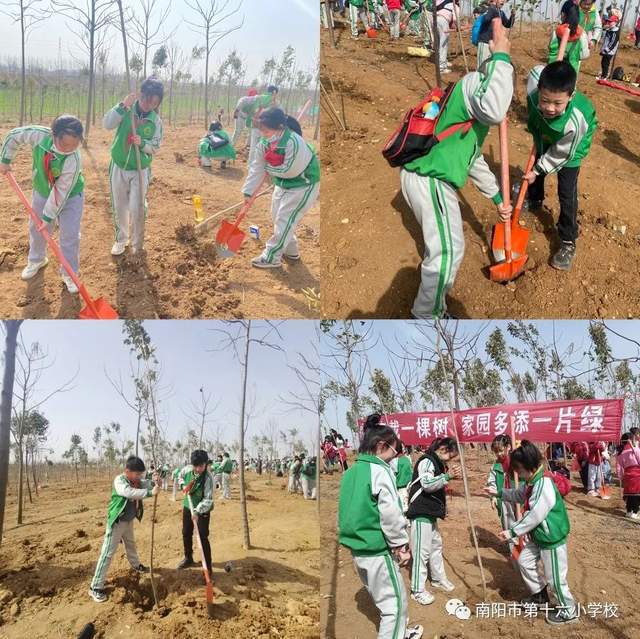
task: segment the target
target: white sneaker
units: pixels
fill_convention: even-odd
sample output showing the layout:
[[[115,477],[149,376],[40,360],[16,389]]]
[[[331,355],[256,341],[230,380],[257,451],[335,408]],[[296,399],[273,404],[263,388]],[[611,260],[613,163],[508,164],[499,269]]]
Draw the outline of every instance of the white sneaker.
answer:
[[[44,268],[48,263],[48,258],[45,257],[44,261],[38,262],[28,262],[27,266],[23,270],[21,274],[21,279],[26,281],[34,277],[38,273],[40,269]]]
[[[126,243],[120,242],[115,242],[112,247],[111,252],[112,255],[117,256],[122,255],[125,251],[126,247]]]
[[[430,592],[426,591],[422,591],[417,593],[411,593],[411,598],[418,603],[422,605],[428,605],[434,602],[435,598]]]
[[[252,266],[263,269],[279,268],[282,267],[282,262],[280,261],[269,262],[261,256],[252,259],[251,262]]]
[[[405,636],[405,639],[420,639],[423,635],[423,628],[421,625],[417,625],[411,628],[407,628]]]
[[[630,516],[630,518],[636,520],[640,519],[640,514],[638,513],[634,513],[632,512]]]
[[[587,496],[593,497],[597,497],[599,496],[597,491],[593,490],[589,491],[588,490]]]
[[[438,582],[432,581],[432,587],[440,589],[446,592],[452,592],[455,588],[454,584],[447,579],[443,579],[445,580]]]
[[[70,276],[66,273],[61,273],[61,277],[67,289],[70,294],[78,294],[78,288]]]

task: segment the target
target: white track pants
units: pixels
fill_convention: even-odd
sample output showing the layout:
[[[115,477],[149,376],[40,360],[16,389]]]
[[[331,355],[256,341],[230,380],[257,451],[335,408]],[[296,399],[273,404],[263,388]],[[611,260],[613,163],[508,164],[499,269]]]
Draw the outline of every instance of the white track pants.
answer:
[[[360,578],[373,600],[381,615],[378,635],[378,639],[404,639],[407,623],[407,599],[404,585],[399,567],[389,553],[381,556],[366,557],[360,556],[354,556],[353,561]]]
[[[144,231],[147,208],[146,195],[150,180],[150,168],[142,170],[143,187],[145,196],[143,210],[140,206],[140,190],[137,170],[123,170],[112,162],[109,169],[111,199],[115,232],[115,241],[126,244],[130,239],[129,228],[131,226],[131,245],[136,250],[141,250],[144,242]]]
[[[547,584],[553,589],[559,604],[568,612],[573,613],[575,606],[575,601],[569,589],[567,581],[568,564],[566,544],[550,550],[540,548],[530,540],[521,551],[518,561],[518,566],[526,586],[532,594],[539,593]],[[538,560],[542,560],[544,571],[544,578],[538,574]]]
[[[235,146],[244,128],[246,128],[245,121],[244,117],[238,116],[235,120],[235,126],[233,135],[231,141],[231,145]]]
[[[250,128],[249,140],[250,146],[248,159],[247,164],[249,167],[252,164],[258,147],[258,143],[261,137],[259,129],[255,128]]]
[[[598,490],[601,484],[601,480],[600,465],[590,464],[588,466],[588,490]]]
[[[110,530],[106,532],[93,579],[91,583],[91,588],[96,589],[103,589],[110,564],[121,540],[124,545],[127,558],[132,567],[137,568],[140,564],[136,548],[133,528],[134,520],[127,521],[120,521],[114,524]]]
[[[440,582],[446,580],[443,558],[443,547],[442,538],[438,529],[437,522],[433,523],[414,520],[411,524],[410,531],[410,542],[413,559],[413,563],[411,575],[411,593],[424,592],[429,570],[432,582]]]
[[[357,38],[358,34],[358,18],[363,23],[365,30],[370,27],[368,20],[367,13],[364,7],[357,7],[350,4],[349,9],[350,20],[351,26],[351,35]]]
[[[222,474],[222,481],[223,499],[231,499],[230,484],[230,480],[231,474],[226,472]]]
[[[59,243],[61,251],[74,272],[78,271],[79,263],[80,226],[83,212],[84,195],[81,193],[68,199],[57,218],[57,223],[59,227]],[[43,261],[47,253],[47,244],[37,229],[33,221],[29,218],[29,248],[28,261],[36,263]],[[32,207],[35,213],[41,218],[47,199],[43,197],[34,190],[32,194]],[[46,227],[49,233],[53,233],[53,224],[47,224]],[[61,267],[60,271],[65,272]]]
[[[273,235],[267,241],[262,256],[267,262],[276,263],[280,261],[283,254],[294,256],[299,254],[295,230],[299,222],[306,213],[316,202],[319,192],[319,182],[302,188],[288,189],[283,189],[277,186],[274,189],[272,200]]]
[[[316,499],[316,482],[315,478],[311,478],[303,475],[301,478],[302,490],[304,499]]]
[[[449,40],[449,24],[447,20],[441,16],[437,16],[437,22],[439,37],[439,60],[440,70],[445,70],[447,67],[447,60]]]
[[[389,22],[390,34],[391,38],[396,39],[400,38],[400,10],[395,9],[393,10],[389,10]]]
[[[412,309],[413,317],[420,319],[440,318],[446,310],[446,296],[453,285],[459,267],[464,255],[464,239],[462,221],[458,200],[455,190],[449,184],[431,177],[422,177],[417,174],[402,170],[400,175],[403,195],[413,212],[422,229],[425,246],[425,253],[421,268],[421,284]]]

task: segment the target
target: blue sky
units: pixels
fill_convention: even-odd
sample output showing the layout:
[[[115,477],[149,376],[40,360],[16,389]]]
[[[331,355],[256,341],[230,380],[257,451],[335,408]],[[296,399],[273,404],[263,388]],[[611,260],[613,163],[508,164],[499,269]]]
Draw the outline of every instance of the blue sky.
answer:
[[[54,359],[54,364],[43,374],[40,386],[43,396],[79,371],[73,390],[54,396],[41,408],[51,424],[48,446],[54,449],[56,458],[69,447],[69,439],[74,432],[82,436],[88,448],[93,428],[112,421],[120,422],[128,437],[135,439],[135,417],[105,378],[105,368],[113,378],[121,372],[126,385],[129,369],[129,352],[123,341],[121,322],[63,321],[30,321],[22,323],[21,332],[25,343],[40,342]],[[165,386],[171,387],[171,395],[163,403],[163,425],[169,440],[174,441],[186,432],[189,423],[182,410],[188,411],[192,400],[199,401],[201,385],[220,402],[213,419],[223,425],[221,440],[228,444],[237,439],[239,417],[241,368],[231,351],[213,352],[221,338],[212,329],[224,327],[222,323],[213,321],[177,321],[159,320],[144,323],[157,350]],[[278,400],[290,390],[299,389],[297,379],[286,363],[295,363],[298,350],[314,357],[310,342],[315,336],[314,321],[287,321],[278,326],[284,340],[276,340],[287,352],[277,352],[254,344],[250,353],[249,394],[255,398],[256,415],[249,424],[248,438],[261,433],[270,419],[277,420],[279,431],[297,427],[305,444],[310,447],[317,429],[317,419],[310,413],[299,410],[291,411]],[[206,426],[211,438],[215,433],[215,424]],[[254,324],[257,336],[262,328],[259,322]]]
[[[389,356],[384,344],[388,345],[395,353],[417,352],[416,341],[429,345],[428,341],[416,328],[416,322],[408,321],[376,321],[371,335],[371,343],[378,342],[368,353],[371,370],[379,367],[390,377]],[[588,333],[589,321],[571,320],[554,321],[534,320],[543,341],[549,344],[553,342],[555,331],[555,340],[561,353],[573,342],[574,349],[570,362],[580,358],[580,354],[588,349],[590,344]],[[485,361],[484,344],[490,333],[498,326],[502,329],[508,345],[514,343],[506,332],[508,321],[486,321],[466,320],[459,323],[459,335],[471,336],[477,332],[482,331],[478,346],[478,356]],[[331,427],[345,428],[345,414],[348,407],[346,400],[340,399],[328,403],[327,414]],[[606,324],[615,331],[640,342],[640,321],[607,321]],[[608,333],[608,338],[615,357],[634,357],[640,355],[636,346]],[[515,370],[524,370],[522,363],[515,359],[513,363]],[[322,357],[323,366],[326,370],[329,363],[327,358]],[[633,371],[638,374],[638,364],[631,364]],[[362,388],[366,391],[369,385],[368,376]],[[321,354],[327,353],[327,346],[321,346]],[[426,370],[424,365],[421,369],[423,375]],[[367,327],[372,322],[366,322]],[[586,377],[580,380],[586,382]],[[435,344],[435,332],[433,338]]]
[[[311,70],[317,62],[319,54],[319,3],[315,0],[242,0],[242,7],[237,15],[229,18],[228,25],[237,25],[244,14],[244,24],[241,29],[224,38],[212,52],[213,65],[223,59],[235,48],[248,67],[247,77],[251,80],[258,74],[265,59],[272,56],[279,57],[288,44],[295,49],[299,69]],[[71,60],[70,51],[78,60],[88,58],[79,45],[78,39],[66,26],[68,19],[58,15],[36,24],[28,43],[28,57],[42,60],[57,61],[60,40],[63,60]],[[194,20],[195,15],[183,0],[159,0],[157,6],[164,8],[171,2],[171,10],[162,33],[169,33],[176,29],[173,39],[184,51],[190,53],[193,46],[201,44],[197,35],[185,20]],[[0,59],[19,56],[20,46],[20,28],[3,15],[0,19]],[[109,32],[111,42],[110,65],[124,69],[120,32],[112,28]],[[195,78],[204,74],[204,62],[193,64],[192,72]],[[137,0],[124,0],[124,7],[138,8]],[[238,0],[229,0],[229,7],[236,7]],[[200,0],[202,5],[208,6],[210,0]],[[223,5],[226,0],[217,0],[219,5]],[[84,0],[76,0],[82,7]],[[135,47],[135,43],[130,43],[130,48]]]

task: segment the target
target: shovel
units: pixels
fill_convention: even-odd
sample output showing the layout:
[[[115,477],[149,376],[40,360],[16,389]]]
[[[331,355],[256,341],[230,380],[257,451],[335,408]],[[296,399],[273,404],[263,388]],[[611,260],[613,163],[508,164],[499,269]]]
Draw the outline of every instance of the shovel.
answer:
[[[514,257],[512,253],[512,222],[511,218],[502,224],[504,236],[504,242],[505,260],[490,267],[490,280],[498,282],[508,282],[519,276],[522,272],[529,256],[525,254]],[[500,124],[499,130],[501,169],[501,187],[503,200],[505,204],[509,205],[510,201],[507,126],[506,118]]]
[[[216,235],[216,252],[220,258],[229,258],[236,254],[246,237],[245,233],[238,228],[240,224],[255,201],[260,194],[260,190],[267,179],[267,174],[265,173],[264,177],[255,190],[253,194],[245,203],[237,217],[234,224],[224,219]]]
[[[196,537],[200,553],[202,566],[206,584],[206,590],[207,612],[209,617],[213,619],[215,611],[213,601],[214,599],[213,588],[208,569],[206,565],[201,538],[197,524],[197,522],[194,522],[194,528],[196,533]],[[193,483],[193,480],[185,487],[184,491],[187,497],[192,518],[195,517],[195,513],[191,497],[189,491]]]
[[[601,463],[599,467],[601,483],[599,491],[599,495],[603,500],[607,500],[611,499],[610,487],[606,485],[604,480],[604,476]]]
[[[530,233],[528,229],[524,228],[519,225],[519,218],[529,184],[527,180],[523,179],[510,223],[511,227],[511,241],[512,257],[516,258],[525,255]],[[505,224],[498,224],[493,227],[492,247],[491,245],[493,257],[496,262],[502,262],[506,259],[505,244]],[[532,148],[525,170],[525,174],[531,171],[535,162],[535,144]]]
[[[6,176],[9,183],[27,210],[28,213],[35,225],[37,230],[45,240],[61,265],[77,287],[81,296],[85,302],[86,306],[79,312],[79,319],[118,319],[118,314],[109,304],[104,298],[92,299],[85,287],[80,281],[63,255],[58,245],[50,235],[46,228],[46,224],[41,220],[33,210],[29,202],[10,171]]]
[[[366,31],[367,37],[371,39],[376,39],[378,36],[378,31],[371,25],[372,23],[369,9],[367,4],[367,0],[365,0],[365,5],[368,25]]]

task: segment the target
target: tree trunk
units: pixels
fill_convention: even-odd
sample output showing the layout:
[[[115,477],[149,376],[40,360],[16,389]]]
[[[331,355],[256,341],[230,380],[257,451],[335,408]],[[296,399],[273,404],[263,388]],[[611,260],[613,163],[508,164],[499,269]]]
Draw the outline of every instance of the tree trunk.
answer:
[[[4,368],[3,381],[0,404],[0,544],[2,537],[10,455],[10,436],[11,414],[15,373],[16,347],[17,337],[22,320],[4,320],[5,329]]]
[[[209,119],[208,99],[209,79],[209,68],[210,50],[209,46],[210,42],[209,35],[209,25],[207,25],[206,39],[206,43],[205,72],[204,99],[204,127],[208,129]]]
[[[33,502],[30,484],[29,478],[28,467],[29,456],[27,452],[25,450],[25,477],[28,495],[30,504],[34,503]]]
[[[79,483],[78,467],[77,462],[74,462],[75,471],[76,477],[76,483]]]
[[[96,18],[95,11],[95,2],[91,2],[91,21],[88,26],[89,28],[89,82],[87,103],[86,122],[84,134],[84,147],[86,148],[90,132],[92,113],[93,113],[92,104],[94,81],[94,57],[95,53],[94,49],[95,45],[95,22]]]
[[[25,29],[24,2],[20,3],[21,16],[20,20],[21,24],[21,91],[20,114],[20,125],[23,127],[26,113],[26,72],[25,49]]]
[[[20,435],[18,440],[19,452],[19,464],[18,487],[18,501],[17,524],[20,525],[23,523],[22,517],[23,513],[23,478],[24,474],[23,463],[23,444],[22,431],[24,427],[23,425],[23,421],[20,422]],[[21,420],[24,420],[24,411],[21,418]]]
[[[437,86],[441,86],[442,82],[440,68],[440,40],[437,21],[437,3],[435,0],[432,4],[433,32],[433,49],[434,51],[433,56],[435,64],[436,84]]]
[[[36,465],[34,457],[34,453],[32,453],[31,464],[31,466],[33,482],[34,490],[37,497],[38,495],[38,489],[36,471]]]
[[[245,468],[244,461],[245,439],[245,420],[246,396],[248,373],[251,320],[247,320],[246,339],[244,362],[243,381],[239,441],[240,446],[239,455],[240,502],[243,528],[243,548],[246,550],[251,549],[249,524],[247,507],[245,479],[244,472]]]

